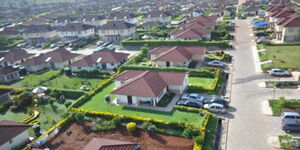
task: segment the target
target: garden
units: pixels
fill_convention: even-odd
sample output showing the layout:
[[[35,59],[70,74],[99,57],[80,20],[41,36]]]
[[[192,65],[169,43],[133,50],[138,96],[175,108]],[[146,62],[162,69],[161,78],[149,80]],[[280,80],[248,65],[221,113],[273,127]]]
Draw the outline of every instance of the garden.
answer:
[[[300,47],[297,45],[263,45],[265,46],[260,45],[257,47],[261,49],[263,48],[267,50],[260,52],[259,53],[259,57],[261,61],[272,60],[272,63],[263,64],[262,67],[263,70],[268,70],[272,68],[278,68],[290,70],[299,70],[300,66]]]
[[[269,100],[269,104],[272,109],[273,115],[279,116],[282,112],[300,112],[300,100],[292,99],[294,100],[288,100],[283,97],[278,98],[280,99],[274,100]]]

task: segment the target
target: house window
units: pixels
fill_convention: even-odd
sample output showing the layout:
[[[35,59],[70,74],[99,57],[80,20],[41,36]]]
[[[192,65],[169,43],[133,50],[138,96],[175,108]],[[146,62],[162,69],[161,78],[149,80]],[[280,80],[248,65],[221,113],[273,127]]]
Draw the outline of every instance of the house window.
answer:
[[[13,143],[12,139],[11,141],[10,139],[9,144]]]

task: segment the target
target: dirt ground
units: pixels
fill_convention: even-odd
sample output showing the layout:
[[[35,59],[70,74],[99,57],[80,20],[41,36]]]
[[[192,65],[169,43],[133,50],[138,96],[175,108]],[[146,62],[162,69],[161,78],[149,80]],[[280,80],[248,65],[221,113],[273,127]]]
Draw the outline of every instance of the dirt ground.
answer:
[[[58,135],[47,143],[46,146],[52,150],[80,150],[84,148],[88,143],[90,141],[95,137],[112,139],[124,141],[136,142],[141,144],[141,149],[144,150],[193,150],[193,140],[174,136],[170,136],[159,134],[152,135],[151,137],[145,132],[138,129],[134,134],[130,134],[124,127],[120,127],[117,131],[97,132],[92,132],[86,129],[88,128],[83,126],[73,123],[67,127]],[[68,136],[66,132],[68,130],[72,132]]]

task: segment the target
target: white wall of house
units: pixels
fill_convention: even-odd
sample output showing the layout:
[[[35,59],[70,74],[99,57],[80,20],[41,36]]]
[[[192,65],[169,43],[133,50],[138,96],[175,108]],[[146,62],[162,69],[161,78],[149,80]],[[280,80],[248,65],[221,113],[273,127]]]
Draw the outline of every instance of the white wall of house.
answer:
[[[18,71],[14,72],[9,74],[3,75],[0,76],[0,82],[5,83],[5,82],[9,82],[20,79],[20,76]]]
[[[147,17],[143,18],[143,23],[150,22],[159,22],[163,24],[170,24],[171,20],[171,16],[167,16],[169,17]]]
[[[5,143],[0,146],[0,149],[3,150],[9,150],[16,146],[22,145],[24,143],[29,140],[28,137],[29,139],[29,135],[27,131],[24,131],[24,132],[13,138],[12,140]]]
[[[36,66],[31,66],[23,65],[28,72],[37,72],[50,67],[49,66],[47,63],[42,63],[44,64],[34,65]]]
[[[74,36],[80,38],[87,38],[92,36],[95,35],[95,31],[94,28],[92,28],[87,30],[81,31],[59,31],[58,34],[60,38],[70,37]]]
[[[107,23],[107,19],[103,19],[101,20],[87,21],[83,21],[84,24],[86,24],[99,27],[100,26],[101,26]]]
[[[126,37],[126,36],[130,36],[136,33],[135,27],[127,29],[125,29],[108,30],[101,30],[100,28],[99,35],[99,36],[112,35],[118,35]]]
[[[283,43],[286,42],[295,42],[300,40],[300,27],[285,27],[284,29],[283,27],[282,36],[283,37],[281,42]]]
[[[31,33],[24,33],[23,36],[24,39],[37,38],[43,38],[47,39],[50,38],[54,38],[58,36],[58,34],[56,30],[52,30],[54,31],[47,32]]]

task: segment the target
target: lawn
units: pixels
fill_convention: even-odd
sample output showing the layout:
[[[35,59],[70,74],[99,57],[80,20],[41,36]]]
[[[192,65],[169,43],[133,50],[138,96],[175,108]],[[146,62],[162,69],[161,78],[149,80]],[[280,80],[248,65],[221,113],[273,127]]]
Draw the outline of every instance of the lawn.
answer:
[[[54,76],[58,75],[59,73],[59,71],[48,71],[46,72],[45,72],[37,74],[31,74],[26,76],[20,81],[12,85],[12,86],[17,87],[33,87],[41,85],[42,83],[50,79]]]
[[[29,116],[26,112],[13,112],[9,110],[3,113],[0,113],[0,120],[4,120],[17,121],[17,122],[20,121]]]
[[[86,78],[70,77],[63,75],[61,75],[51,80],[44,83],[42,84],[45,86],[53,88],[62,89],[70,89],[79,90],[82,85],[85,85],[91,89],[93,89],[99,85],[103,80],[104,79],[98,78]]]
[[[188,81],[190,85],[196,86],[200,86],[204,88],[212,88],[214,84],[215,80],[214,78],[210,78],[194,77],[188,77]]]
[[[289,69],[287,68],[293,69],[295,70],[300,68],[300,46],[265,46],[266,51],[265,52],[266,58],[272,60],[272,64],[274,68],[278,68]]]
[[[290,142],[292,139],[292,137],[288,135],[281,135],[277,138],[279,138],[279,140],[281,148],[286,149],[292,149],[292,144],[291,146]]]
[[[296,99],[291,99],[287,100],[283,97],[282,97],[277,100],[269,100],[269,104],[272,109],[273,113],[273,115],[280,115],[284,109],[291,111],[293,111],[300,112],[300,101]]]
[[[107,95],[111,95],[112,100],[113,98],[114,100],[115,96],[110,94],[112,92],[115,85],[114,83],[111,83],[104,89],[93,97],[88,102],[81,106],[81,108],[94,111],[109,112],[126,115],[133,115],[147,118],[158,119],[166,121],[174,121],[187,122],[192,125],[199,126],[203,125],[202,124],[203,119],[200,115],[196,113],[184,112],[176,110],[172,112],[159,112],[150,110],[146,110],[128,107],[120,106],[113,106],[105,103],[105,96]]]

